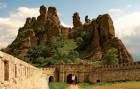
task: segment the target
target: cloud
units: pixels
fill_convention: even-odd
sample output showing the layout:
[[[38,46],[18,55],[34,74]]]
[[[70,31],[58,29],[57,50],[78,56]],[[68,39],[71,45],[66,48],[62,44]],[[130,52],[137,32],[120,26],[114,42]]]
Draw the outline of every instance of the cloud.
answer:
[[[131,53],[132,53],[135,58],[135,55],[137,55],[140,53],[139,46],[140,48],[140,8],[135,9],[132,5],[128,5],[126,8],[122,9],[112,9],[108,10],[109,14],[112,16],[115,28],[116,34],[121,40],[122,38],[122,40],[130,52]],[[140,59],[140,55],[139,58],[138,56],[136,57],[138,58]]]
[[[0,1],[0,10],[2,8],[6,8],[7,6],[5,3],[1,3]]]
[[[62,21],[61,20],[61,25],[65,27],[73,27],[71,26],[66,24]]]
[[[0,17],[0,43],[1,41],[0,45],[0,49],[1,48],[5,47],[12,42],[15,38],[18,32],[18,29],[23,26],[27,17],[34,17],[39,15],[38,9],[40,8],[33,8],[23,7],[19,7],[18,9],[11,13],[10,14],[9,16],[4,18],[2,17]]]

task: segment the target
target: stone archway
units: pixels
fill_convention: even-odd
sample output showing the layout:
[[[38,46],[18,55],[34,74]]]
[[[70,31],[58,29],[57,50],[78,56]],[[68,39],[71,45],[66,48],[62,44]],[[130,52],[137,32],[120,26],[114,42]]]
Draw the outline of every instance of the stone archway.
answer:
[[[50,76],[49,78],[49,82],[54,82],[54,76]]]
[[[69,74],[68,76],[67,74],[67,83],[72,84],[73,83],[72,76],[75,76],[75,81],[77,84],[77,76],[73,74]]]
[[[96,80],[96,83],[100,83],[101,81],[100,80]]]

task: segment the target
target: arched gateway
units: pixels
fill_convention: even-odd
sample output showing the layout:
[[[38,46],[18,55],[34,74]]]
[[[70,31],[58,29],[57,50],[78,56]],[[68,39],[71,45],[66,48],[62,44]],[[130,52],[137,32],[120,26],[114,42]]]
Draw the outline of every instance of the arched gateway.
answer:
[[[52,76],[49,77],[49,82],[54,82],[54,77]]]
[[[77,76],[73,74],[69,74],[68,76],[67,74],[67,83],[72,84],[73,83],[77,83],[78,81],[77,80]]]

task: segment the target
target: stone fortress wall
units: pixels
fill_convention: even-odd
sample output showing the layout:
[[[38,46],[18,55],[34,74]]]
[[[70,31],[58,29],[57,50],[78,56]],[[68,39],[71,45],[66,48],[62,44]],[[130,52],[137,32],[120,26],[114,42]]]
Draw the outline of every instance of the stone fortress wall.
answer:
[[[92,68],[94,69],[90,72],[89,81],[93,83],[100,82],[107,82],[114,81],[118,81],[122,80],[123,81],[136,80],[140,80],[140,62],[133,62],[131,63],[125,63],[117,65],[106,65],[96,68]]]
[[[33,67],[33,66],[18,59],[12,56],[7,54],[0,51],[0,89],[48,89],[48,82],[47,78],[45,74],[43,76],[43,72],[42,69],[37,69],[39,68]]]
[[[69,64],[59,65],[55,65],[54,68],[56,68],[57,71],[53,72],[55,73],[55,78],[60,82],[68,82],[69,80],[68,81],[68,76],[71,75],[71,74],[76,76],[77,78],[77,82],[92,82],[90,83],[104,82],[121,81],[134,80],[132,81],[136,80],[140,80],[140,62],[134,62],[130,63],[126,63],[114,65],[106,65],[98,67],[96,67],[92,65],[88,64],[90,65],[81,64],[75,65],[77,64]]]

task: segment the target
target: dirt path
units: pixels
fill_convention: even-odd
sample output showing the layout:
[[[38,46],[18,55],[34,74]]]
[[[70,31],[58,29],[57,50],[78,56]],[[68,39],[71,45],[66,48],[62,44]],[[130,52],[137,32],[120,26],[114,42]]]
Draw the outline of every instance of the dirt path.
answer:
[[[67,89],[79,89],[79,86],[77,85],[69,85],[71,86]]]

